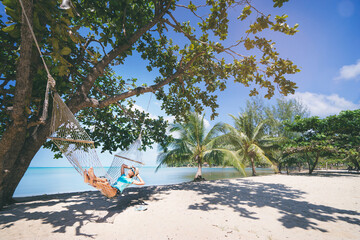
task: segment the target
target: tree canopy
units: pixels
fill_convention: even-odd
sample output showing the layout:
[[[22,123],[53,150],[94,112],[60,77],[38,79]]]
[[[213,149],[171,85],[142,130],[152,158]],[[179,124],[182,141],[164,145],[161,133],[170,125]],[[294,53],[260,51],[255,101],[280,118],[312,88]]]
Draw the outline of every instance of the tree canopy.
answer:
[[[309,164],[309,173],[312,173],[318,162],[319,157],[331,154],[343,158],[347,157],[352,159],[357,167],[359,165],[360,139],[358,134],[359,130],[358,123],[360,119],[360,110],[346,110],[348,111],[343,111],[336,115],[329,116],[323,119],[316,116],[305,118],[297,117],[294,122],[287,124],[288,130],[300,133],[300,135],[294,139],[294,141],[288,145],[287,151],[291,153],[301,153],[305,154]]]

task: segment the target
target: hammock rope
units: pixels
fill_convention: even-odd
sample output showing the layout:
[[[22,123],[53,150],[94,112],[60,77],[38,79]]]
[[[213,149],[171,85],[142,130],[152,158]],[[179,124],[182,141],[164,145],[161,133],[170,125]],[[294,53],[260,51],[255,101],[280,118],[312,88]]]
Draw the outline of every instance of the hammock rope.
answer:
[[[138,139],[125,151],[120,152],[116,154],[108,171],[103,167],[96,151],[94,143],[67,106],[56,91],[55,86],[56,83],[50,72],[40,48],[32,27],[25,10],[22,0],[19,0],[26,22],[30,30],[31,34],[41,58],[48,77],[42,115],[39,120],[44,123],[47,118],[48,112],[50,90],[53,97],[53,105],[49,140],[50,138],[80,175],[85,176],[85,169],[93,168],[95,175],[105,177],[110,185],[103,185],[99,190],[106,196],[113,197],[114,189],[110,186],[121,176],[121,165],[124,163],[129,166],[139,167],[143,164],[141,156],[142,155],[141,146],[142,145],[141,138],[142,129],[145,122],[145,117],[142,125]],[[125,109],[118,103],[125,113]],[[147,108],[149,108],[151,96]]]

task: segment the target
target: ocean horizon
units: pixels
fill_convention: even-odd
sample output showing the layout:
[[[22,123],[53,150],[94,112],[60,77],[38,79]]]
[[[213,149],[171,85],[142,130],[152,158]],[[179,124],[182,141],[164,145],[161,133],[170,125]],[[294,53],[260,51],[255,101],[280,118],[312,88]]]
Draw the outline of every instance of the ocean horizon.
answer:
[[[82,176],[72,167],[29,167],[19,184],[14,194],[14,197],[23,197],[50,194],[89,191],[97,191],[97,190],[83,182]],[[140,171],[141,176],[145,182],[145,186],[177,184],[192,181],[196,173],[197,169],[196,167],[162,167],[155,173],[156,166],[143,166]],[[245,177],[235,169],[230,167],[223,168],[221,167],[203,167],[203,177],[207,180],[213,180],[235,178]],[[273,169],[269,168],[257,168],[256,170],[259,175],[273,174]],[[247,177],[251,175],[251,168],[246,168]],[[104,167],[106,170],[110,167]]]

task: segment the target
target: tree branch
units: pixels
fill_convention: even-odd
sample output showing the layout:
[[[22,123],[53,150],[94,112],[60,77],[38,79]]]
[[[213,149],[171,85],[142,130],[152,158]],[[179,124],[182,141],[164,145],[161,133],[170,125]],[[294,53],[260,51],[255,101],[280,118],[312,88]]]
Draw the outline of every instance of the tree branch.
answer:
[[[170,0],[168,4],[165,8],[159,15],[155,16],[153,20],[143,27],[139,29],[130,37],[125,42],[125,43],[113,49],[100,60],[92,69],[90,73],[87,77],[87,80],[83,84],[78,91],[78,95],[83,95],[84,98],[88,98],[86,96],[89,92],[93,85],[96,79],[104,73],[104,69],[118,56],[123,52],[130,48],[140,37],[158,23],[169,9],[171,4]]]
[[[201,52],[197,54],[184,66],[184,68],[179,69],[176,73],[162,81],[156,84],[152,85],[148,87],[139,87],[123,93],[110,97],[106,100],[100,101],[94,99],[90,99],[87,104],[86,107],[92,107],[101,108],[105,107],[109,105],[130,97],[133,96],[149,92],[154,92],[159,89],[168,84],[175,79],[181,76],[185,73],[185,71],[189,69],[193,63],[197,58],[205,53],[206,52]]]
[[[246,56],[240,54],[232,50],[231,48],[238,46],[242,41],[239,41],[238,43],[226,48],[222,48],[208,43],[200,40],[193,36],[187,33],[182,29],[180,24],[170,12],[169,15],[175,23],[176,24],[171,23],[168,19],[166,19],[163,21],[186,36],[190,41],[196,41],[200,43],[211,47],[221,52],[225,52],[235,58],[233,54],[237,55],[237,56],[245,58]]]

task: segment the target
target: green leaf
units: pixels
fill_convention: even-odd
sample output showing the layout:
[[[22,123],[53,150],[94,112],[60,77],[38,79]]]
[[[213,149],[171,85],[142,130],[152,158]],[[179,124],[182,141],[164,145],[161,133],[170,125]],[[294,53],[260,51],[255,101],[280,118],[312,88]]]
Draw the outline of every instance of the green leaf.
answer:
[[[57,52],[59,49],[59,41],[55,38],[52,39],[52,44],[55,52]]]
[[[61,55],[69,55],[71,53],[71,49],[68,47],[64,47],[60,52]]]
[[[2,29],[2,31],[8,33],[14,30],[16,25],[17,24],[13,24],[13,25],[8,26]]]

